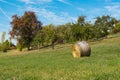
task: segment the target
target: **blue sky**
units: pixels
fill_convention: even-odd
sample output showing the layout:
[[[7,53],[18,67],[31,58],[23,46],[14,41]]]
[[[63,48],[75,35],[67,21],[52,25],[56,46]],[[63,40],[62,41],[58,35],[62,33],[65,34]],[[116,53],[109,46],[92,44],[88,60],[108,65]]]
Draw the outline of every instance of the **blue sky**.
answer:
[[[118,19],[120,19],[120,0],[0,0],[0,37],[3,31],[5,31],[7,35],[8,33],[11,29],[11,27],[10,23],[12,19],[11,17],[15,14],[18,14],[16,15],[20,16],[24,14],[24,11],[34,11],[36,14],[38,18],[44,25],[52,23],[56,25],[61,24],[63,24],[67,22],[72,22],[77,20],[78,16],[82,15],[86,16],[87,20],[90,21],[94,21],[95,17],[105,15],[110,15],[117,18]],[[8,35],[5,37],[8,38]]]

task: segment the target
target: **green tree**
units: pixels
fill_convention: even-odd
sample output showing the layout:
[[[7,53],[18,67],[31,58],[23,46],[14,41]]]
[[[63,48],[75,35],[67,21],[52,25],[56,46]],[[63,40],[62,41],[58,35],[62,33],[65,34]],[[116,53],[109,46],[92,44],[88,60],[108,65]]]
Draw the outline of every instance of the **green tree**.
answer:
[[[112,30],[110,29],[113,29],[115,24],[117,23],[117,20],[114,18],[110,16],[106,15],[106,16],[97,17],[95,21],[95,24],[94,24],[97,29],[98,27],[99,34],[100,36],[98,37],[103,37],[109,34],[111,32],[108,32]],[[96,30],[96,32],[97,32],[97,31]]]
[[[64,25],[58,25],[56,28],[56,30],[57,34],[56,32],[57,38],[57,42],[60,43],[64,43],[65,38],[65,34],[66,28]]]
[[[43,46],[44,41],[45,37],[44,33],[41,29],[37,34],[33,40],[32,45],[35,49],[37,45],[38,49],[40,49],[40,46]]]
[[[43,47],[43,43],[48,43],[44,46],[48,46],[51,45],[52,49],[54,49],[54,43],[55,43],[57,38],[56,34],[56,30],[53,24],[48,24],[50,25],[43,26],[41,30],[39,31],[34,39],[33,43],[34,45],[38,45],[38,48],[39,50],[41,43]]]
[[[74,36],[74,40],[76,41],[77,40],[78,41],[83,40],[84,36],[84,32],[85,22],[85,16],[80,16],[77,21],[77,22],[72,24],[71,28],[72,36]]]
[[[71,31],[71,25],[73,24],[69,23],[67,23],[64,25],[65,29],[64,33],[65,37],[64,35],[65,42],[72,42],[73,40],[72,34]]]
[[[47,26],[47,32],[49,39],[48,37],[48,42],[49,40],[52,48],[53,50],[54,48],[55,43],[57,40],[57,38],[55,26],[52,24],[51,24]]]
[[[4,42],[5,38],[6,32],[3,32],[2,35],[2,44]]]
[[[92,38],[93,33],[92,32],[92,25],[88,22],[86,22],[84,28],[83,26],[84,31],[83,29],[83,34],[84,38],[82,39],[87,40],[88,40]]]
[[[120,32],[120,22],[118,22],[115,26],[113,32],[115,33]]]
[[[7,39],[6,41],[2,43],[2,50],[3,52],[7,52],[7,51],[9,48],[9,41]]]
[[[7,39],[5,42],[5,38],[6,32],[3,32],[2,35],[2,43],[0,45],[1,50],[0,48],[0,50],[4,52],[8,52],[7,51],[9,48],[9,41]]]

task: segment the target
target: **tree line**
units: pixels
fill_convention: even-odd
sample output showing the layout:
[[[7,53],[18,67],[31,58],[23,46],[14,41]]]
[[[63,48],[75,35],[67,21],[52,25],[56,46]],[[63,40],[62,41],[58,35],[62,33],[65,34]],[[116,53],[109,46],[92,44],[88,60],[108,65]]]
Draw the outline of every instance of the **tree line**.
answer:
[[[79,16],[76,22],[72,23],[67,23],[63,25],[58,25],[56,26],[52,24],[44,26],[42,28],[35,37],[33,41],[33,45],[34,47],[38,46],[41,47],[39,46],[44,46],[51,45],[54,50],[54,44],[57,43],[69,43],[79,41],[81,41],[86,40],[84,41],[92,40],[94,40],[92,41],[97,40],[101,38],[105,37],[110,34],[119,32],[120,30],[120,24],[118,20],[117,19],[107,15],[104,16],[98,17],[97,17],[94,23],[91,23],[87,21],[86,20],[85,16]]]
[[[32,47],[32,49],[39,49],[43,47],[50,46],[54,49],[54,45],[60,43],[69,43],[77,41],[81,41],[86,40],[84,41],[93,40],[93,41],[107,36],[107,35],[115,33],[120,32],[120,21],[115,18],[108,15],[104,15],[102,16],[96,17],[94,23],[92,23],[89,21],[87,21],[85,16],[79,16],[76,22],[69,22],[65,24],[57,25],[52,24],[46,25],[43,26],[41,21],[38,20],[34,12],[30,11],[26,12],[25,12],[23,16],[19,16],[15,15],[12,17],[12,19],[11,23],[12,29],[9,34],[11,35],[11,37],[16,39],[17,41],[17,49],[21,51],[22,51],[23,48],[27,48],[29,51]]]

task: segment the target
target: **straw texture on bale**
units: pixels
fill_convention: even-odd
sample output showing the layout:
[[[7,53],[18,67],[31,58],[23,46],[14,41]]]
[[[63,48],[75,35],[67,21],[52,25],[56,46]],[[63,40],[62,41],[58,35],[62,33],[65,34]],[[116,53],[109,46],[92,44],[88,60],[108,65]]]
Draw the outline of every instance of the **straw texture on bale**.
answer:
[[[74,58],[77,58],[86,56],[90,56],[91,52],[91,49],[88,43],[84,41],[80,42],[79,42],[72,45],[72,54]]]

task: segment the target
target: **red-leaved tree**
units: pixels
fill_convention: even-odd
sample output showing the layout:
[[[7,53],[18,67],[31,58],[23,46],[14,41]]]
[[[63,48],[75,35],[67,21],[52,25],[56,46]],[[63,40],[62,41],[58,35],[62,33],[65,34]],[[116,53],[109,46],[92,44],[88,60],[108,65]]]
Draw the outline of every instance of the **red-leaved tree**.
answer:
[[[11,29],[10,34],[13,38],[17,39],[17,40],[20,45],[25,45],[23,46],[27,47],[28,50],[30,50],[30,44],[37,33],[39,29],[40,31],[42,23],[39,21],[38,21],[36,16],[34,12],[30,11],[27,12],[25,12],[23,16],[18,16],[16,15],[12,16],[12,22],[11,20],[12,30]]]

